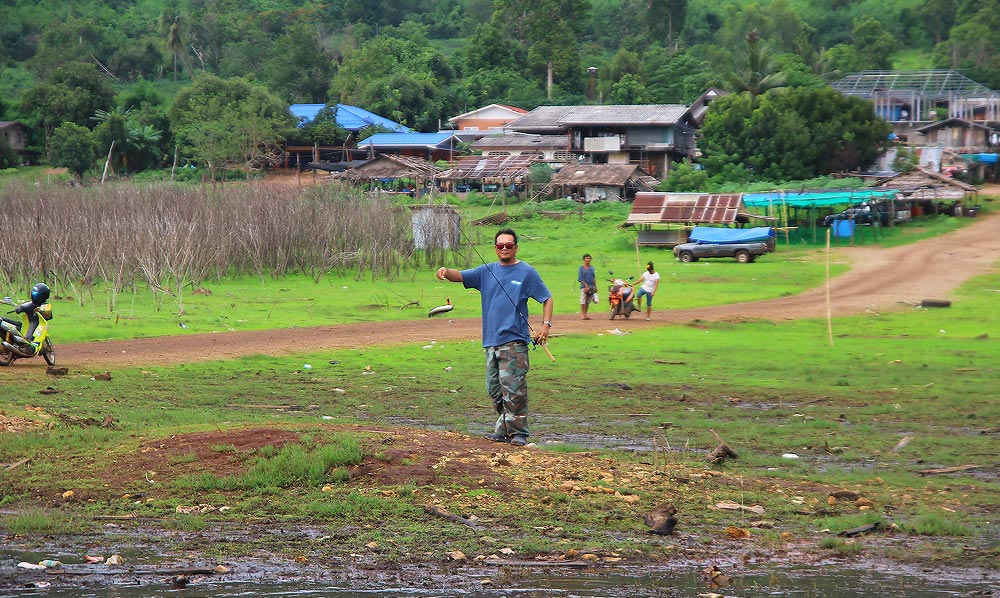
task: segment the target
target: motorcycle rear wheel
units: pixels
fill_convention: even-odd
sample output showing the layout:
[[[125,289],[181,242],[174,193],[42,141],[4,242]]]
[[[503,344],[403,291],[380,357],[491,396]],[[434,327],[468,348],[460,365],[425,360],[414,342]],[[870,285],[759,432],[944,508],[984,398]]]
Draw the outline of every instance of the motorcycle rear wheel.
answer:
[[[40,352],[41,355],[49,366],[55,366],[56,362],[56,356],[55,358],[54,348],[50,340],[46,338],[43,344],[42,348]]]
[[[15,360],[17,356],[12,353],[8,351],[4,348],[0,347],[0,366],[7,366],[11,364]],[[0,335],[0,340],[10,342],[10,336],[5,333]]]

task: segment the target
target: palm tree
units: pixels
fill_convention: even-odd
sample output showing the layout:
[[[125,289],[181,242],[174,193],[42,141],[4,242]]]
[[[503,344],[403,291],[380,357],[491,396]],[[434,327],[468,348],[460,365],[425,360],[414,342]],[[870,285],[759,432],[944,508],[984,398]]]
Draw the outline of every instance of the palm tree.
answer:
[[[772,55],[766,45],[760,43],[760,36],[754,28],[745,37],[745,54],[742,58],[737,60],[733,68],[725,77],[733,92],[746,92],[754,103],[757,97],[773,89],[785,87],[787,83],[785,73],[776,69]]]
[[[172,53],[173,61],[173,80],[177,81],[177,65],[178,57],[184,49],[185,45],[185,31],[183,19],[180,14],[173,9],[167,9],[159,16],[159,26],[161,33],[165,35],[165,44],[168,50]]]
[[[159,145],[162,138],[162,132],[149,123],[129,130],[127,143],[129,156],[133,158],[131,166],[134,171],[143,170],[149,162],[158,160],[163,156]]]

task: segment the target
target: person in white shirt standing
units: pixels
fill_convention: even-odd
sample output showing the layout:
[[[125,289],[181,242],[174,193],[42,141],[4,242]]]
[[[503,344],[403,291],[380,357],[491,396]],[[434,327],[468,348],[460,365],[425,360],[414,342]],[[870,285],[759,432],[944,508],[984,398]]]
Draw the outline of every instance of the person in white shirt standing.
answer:
[[[636,298],[636,308],[641,311],[641,305],[643,296],[647,296],[646,303],[646,319],[648,322],[651,318],[651,310],[653,298],[658,288],[660,280],[660,274],[655,271],[654,265],[651,261],[646,263],[646,271],[640,274],[637,283],[639,289]]]

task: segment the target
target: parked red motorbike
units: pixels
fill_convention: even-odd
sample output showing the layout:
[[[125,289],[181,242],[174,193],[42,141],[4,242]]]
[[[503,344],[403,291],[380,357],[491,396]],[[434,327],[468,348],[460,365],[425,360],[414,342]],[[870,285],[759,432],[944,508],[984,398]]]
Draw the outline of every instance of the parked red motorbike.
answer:
[[[607,279],[611,283],[609,290],[610,320],[622,316],[628,318],[633,311],[637,311],[634,305],[634,289],[630,282],[631,276],[628,280],[617,278]],[[614,272],[609,272],[612,276]]]

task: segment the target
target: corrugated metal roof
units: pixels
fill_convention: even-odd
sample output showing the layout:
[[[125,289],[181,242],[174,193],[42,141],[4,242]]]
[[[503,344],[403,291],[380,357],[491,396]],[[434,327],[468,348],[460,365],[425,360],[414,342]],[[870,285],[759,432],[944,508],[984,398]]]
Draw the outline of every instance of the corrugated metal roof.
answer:
[[[569,138],[564,135],[538,135],[519,133],[512,133],[508,134],[487,136],[477,140],[471,146],[474,150],[489,148],[516,148],[520,149],[541,148],[569,149]]]
[[[494,103],[476,109],[450,118],[448,120],[449,122],[453,122],[487,110],[491,108],[498,107],[516,114],[524,115],[528,113],[528,111],[524,109],[507,105]]]
[[[577,107],[572,106],[539,106],[525,115],[510,122],[504,127],[516,130],[533,130],[548,129],[557,130],[561,128],[559,121],[566,114]]]
[[[331,176],[331,178],[339,178],[349,180],[353,182],[378,178],[426,178],[435,176],[439,169],[432,163],[424,159],[408,156],[399,156],[386,154],[359,166]]]
[[[555,129],[579,125],[614,125],[663,126],[681,123],[688,112],[688,106],[672,104],[649,104],[647,105],[542,106],[511,122],[505,127],[516,130],[541,130],[547,128]]]
[[[456,166],[440,175],[439,179],[477,179],[498,177],[503,178],[513,178],[525,176],[529,173],[530,167],[537,159],[532,156],[466,156],[460,158]]]
[[[631,177],[636,174],[643,174],[635,164],[573,164],[562,167],[551,179],[551,185],[591,185],[624,186]]]
[[[681,120],[688,111],[688,106],[668,104],[652,104],[648,105],[617,105],[579,106],[559,119],[560,124],[569,125],[668,125],[674,124]]]
[[[882,96],[891,96],[916,92],[923,96],[939,98],[998,96],[996,92],[956,71],[949,69],[934,69],[928,70],[863,71],[851,74],[830,84],[833,88],[847,94],[865,97]]]
[[[393,131],[404,132],[411,132],[412,130],[401,124],[357,107],[343,104],[337,104],[337,123],[346,130],[355,132],[368,126],[379,126]],[[326,104],[292,104],[289,109],[293,116],[299,119],[299,127],[312,120]]]
[[[630,224],[687,223],[731,224],[735,222],[737,214],[746,211],[743,205],[741,194],[714,194],[641,192],[636,195],[631,212],[626,222]]]

